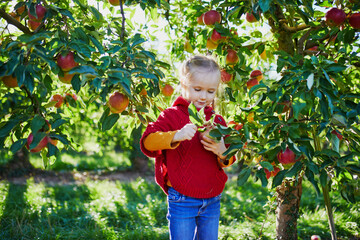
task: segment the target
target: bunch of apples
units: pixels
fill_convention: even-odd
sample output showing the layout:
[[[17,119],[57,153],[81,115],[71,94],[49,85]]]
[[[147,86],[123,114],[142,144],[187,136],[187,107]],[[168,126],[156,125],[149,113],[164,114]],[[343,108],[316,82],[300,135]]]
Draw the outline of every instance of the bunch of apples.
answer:
[[[344,11],[344,10],[337,8],[334,7],[327,11],[325,15],[325,20],[326,24],[330,27],[337,27],[342,25],[347,21],[350,26],[355,29],[360,29],[360,13],[353,13],[351,12],[347,15]]]

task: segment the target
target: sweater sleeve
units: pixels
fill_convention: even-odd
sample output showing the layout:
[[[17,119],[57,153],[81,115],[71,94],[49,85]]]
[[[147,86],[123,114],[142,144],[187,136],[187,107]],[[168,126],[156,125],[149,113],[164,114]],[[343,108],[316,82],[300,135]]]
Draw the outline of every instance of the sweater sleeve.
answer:
[[[147,150],[151,151],[155,151],[167,149],[175,149],[180,143],[181,142],[175,143],[171,143],[173,138],[177,131],[173,131],[163,132],[159,131],[159,132],[152,133],[147,136],[144,140],[144,146]]]

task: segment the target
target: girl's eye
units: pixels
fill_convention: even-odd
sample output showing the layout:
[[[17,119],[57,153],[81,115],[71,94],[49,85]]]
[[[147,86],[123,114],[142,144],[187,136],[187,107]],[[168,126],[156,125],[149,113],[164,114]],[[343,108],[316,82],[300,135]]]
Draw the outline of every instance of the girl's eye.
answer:
[[[195,88],[195,92],[196,91],[198,92],[202,90],[198,88]]]
[[[208,91],[208,93],[212,94],[216,91]]]

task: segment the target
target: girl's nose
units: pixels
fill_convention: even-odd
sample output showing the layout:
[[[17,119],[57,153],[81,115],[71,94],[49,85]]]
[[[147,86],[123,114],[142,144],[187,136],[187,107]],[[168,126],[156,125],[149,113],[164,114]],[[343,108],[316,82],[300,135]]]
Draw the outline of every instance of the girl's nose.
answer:
[[[200,96],[201,99],[205,99],[206,97],[206,92],[205,91],[201,91]]]

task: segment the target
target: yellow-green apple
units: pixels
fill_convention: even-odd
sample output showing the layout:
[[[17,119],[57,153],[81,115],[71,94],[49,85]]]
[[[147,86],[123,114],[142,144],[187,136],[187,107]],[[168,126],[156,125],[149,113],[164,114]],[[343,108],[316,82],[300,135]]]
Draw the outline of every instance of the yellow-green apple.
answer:
[[[261,71],[259,70],[253,70],[250,74],[250,78],[255,78],[259,81],[263,79],[263,75]]]
[[[74,53],[71,51],[70,51],[65,55],[59,54],[59,55],[57,59],[57,63],[60,68],[64,71],[69,71],[73,68],[79,65],[74,59]]]
[[[234,65],[238,63],[239,59],[239,58],[236,51],[232,49],[228,49],[227,51],[226,60],[226,64],[229,65]]]
[[[121,93],[116,91],[110,97],[108,101],[109,106],[112,113],[120,113],[124,111],[127,107],[129,104],[129,100],[127,96]]]
[[[266,174],[266,178],[269,179],[271,177],[273,177],[277,175],[280,170],[280,168],[276,166],[272,167],[275,169],[272,171],[267,170],[269,169],[264,168],[264,170]]]
[[[355,29],[360,29],[360,13],[353,13],[355,14],[351,14],[351,15],[348,20],[349,20],[349,22],[350,26],[354,28]]]
[[[192,46],[189,41],[190,40],[186,40],[184,44],[184,47],[185,51],[190,52],[188,53],[193,53],[194,50]]]
[[[57,103],[54,105],[56,108],[60,108],[62,105],[64,101],[64,97],[63,96],[59,94],[57,94],[53,95],[50,99],[50,101],[55,102]]]
[[[59,74],[58,76],[60,81],[67,84],[71,84],[71,81],[73,77],[75,74],[70,74],[67,72],[63,72],[63,76],[62,76]]]
[[[13,77],[12,75],[8,75],[1,78],[1,79],[6,87],[11,88],[18,87],[18,83],[16,77]]]
[[[220,23],[221,21],[221,17],[220,13],[214,10],[211,10],[204,13],[203,20],[204,24],[208,26],[210,25],[214,25],[216,22]]]
[[[204,14],[204,13],[200,15],[202,16],[197,17],[197,23],[200,25],[204,25],[203,18]]]
[[[30,13],[30,9],[29,8],[28,13],[29,19],[35,22],[41,22],[43,19],[46,13],[47,9],[43,6],[41,4],[37,4],[35,8],[36,8],[36,16],[35,16]]]
[[[261,59],[266,60],[267,56],[265,49],[260,55]]]
[[[31,149],[30,148],[30,152],[37,152],[41,151],[45,146],[46,148],[46,146],[48,142],[48,136],[44,136],[44,138],[39,142],[37,146]],[[31,132],[27,139],[26,147],[29,149],[30,147],[30,145],[33,141],[34,136],[33,135]]]
[[[250,89],[254,86],[259,84],[259,82],[257,78],[252,78],[248,80],[246,84],[247,85],[247,89]]]
[[[218,44],[214,42],[210,39],[207,39],[207,41],[206,45],[207,49],[212,50],[217,49],[218,45]]]
[[[222,69],[221,72],[221,81],[225,83],[226,83],[230,82],[233,78],[233,75],[229,73],[224,69]]]
[[[169,97],[173,94],[174,90],[172,86],[168,84],[164,84],[166,85],[162,88],[162,91],[163,95]]]
[[[331,27],[336,26],[340,26],[346,20],[346,16],[345,12],[341,9],[335,8],[331,8],[330,10],[326,12],[325,17],[325,21],[327,25]]]
[[[115,6],[119,6],[120,4],[120,0],[108,0],[111,5]]]

